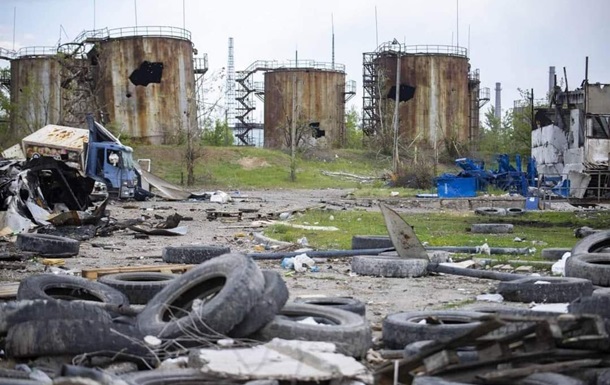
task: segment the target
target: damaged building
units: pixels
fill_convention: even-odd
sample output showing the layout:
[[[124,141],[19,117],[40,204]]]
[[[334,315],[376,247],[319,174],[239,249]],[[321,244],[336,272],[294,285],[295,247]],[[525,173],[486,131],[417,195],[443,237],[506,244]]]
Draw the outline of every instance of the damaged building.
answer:
[[[591,83],[586,78],[578,89],[570,91],[553,85],[550,94],[550,107],[537,109],[535,118],[537,127],[532,131],[532,157],[536,160],[540,183],[544,185],[554,185],[559,187],[556,191],[569,198],[604,199],[610,197],[610,174],[609,165],[610,143],[610,84]]]

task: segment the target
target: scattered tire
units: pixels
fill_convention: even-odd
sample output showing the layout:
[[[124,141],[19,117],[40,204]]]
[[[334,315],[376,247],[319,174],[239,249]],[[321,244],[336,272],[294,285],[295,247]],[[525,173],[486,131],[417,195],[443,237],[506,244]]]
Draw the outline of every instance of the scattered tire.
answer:
[[[353,256],[351,263],[351,268],[352,272],[361,275],[386,277],[403,278],[419,277],[427,274],[427,269],[428,261],[424,259],[407,259],[398,257],[384,256]]]
[[[388,236],[362,235],[356,235],[352,237],[352,249],[357,250],[366,249],[389,248],[393,248],[394,246],[392,242]]]
[[[523,215],[525,212],[525,210],[521,208],[511,207],[513,208],[507,208],[506,211],[506,215],[509,216],[516,216]]]
[[[273,320],[276,314],[278,314],[289,298],[289,291],[284,281],[279,273],[271,270],[263,270],[263,274],[265,281],[265,288],[262,296],[242,321],[234,327],[228,335],[235,338],[243,338],[249,336],[260,329]]]
[[[581,380],[558,373],[546,372],[538,372],[530,375],[516,382],[517,385],[586,385],[586,383]]]
[[[601,286],[605,287],[610,286],[610,254],[593,253],[575,254],[573,250],[571,257],[567,258],[565,265],[565,275],[568,277],[574,277],[587,279],[591,281],[593,285]]]
[[[299,297],[294,300],[295,303],[303,303],[311,305],[326,306],[343,310],[349,311],[358,315],[365,316],[366,311],[365,304],[361,301],[355,298],[351,297],[327,297],[305,298]]]
[[[230,253],[230,248],[223,246],[201,245],[197,245],[193,246],[168,246],[163,249],[162,256],[163,261],[168,263],[183,264],[199,264],[213,258],[221,255]]]
[[[567,277],[527,277],[511,281],[503,281],[498,284],[498,293],[502,295],[506,301],[530,303],[531,302],[542,303],[559,303],[570,302],[582,296],[591,296],[593,289],[591,281],[587,279]]]
[[[265,279],[255,262],[242,254],[226,254],[222,256],[211,259],[188,271],[172,281],[153,298],[137,317],[137,323],[143,332],[162,338],[174,338],[184,335],[185,331],[198,332],[207,335],[211,330],[225,335],[244,319],[253,306],[258,303],[264,290]]]
[[[514,226],[511,224],[499,224],[488,223],[484,224],[471,224],[471,232],[481,234],[499,234],[512,233]]]
[[[589,253],[597,253],[609,247],[610,247],[610,230],[603,230],[584,237],[580,241],[576,243],[572,249],[572,256],[577,255]]]
[[[92,302],[110,304],[118,306],[123,306],[129,304],[128,300],[124,294],[113,288],[98,282],[75,276],[47,274],[41,274],[28,277],[22,280],[18,289],[17,296],[17,300],[28,299],[67,300],[81,300]]]
[[[541,250],[541,256],[543,259],[550,260],[561,260],[563,256],[566,252],[571,252],[571,249],[567,248],[546,248]]]
[[[490,216],[505,216],[506,214],[506,209],[502,208],[485,207],[481,207],[474,210],[475,214],[479,215]]]
[[[6,302],[0,304],[0,335],[6,334],[11,327],[22,322],[53,319],[85,319],[94,320],[102,322],[111,322],[110,314],[100,307],[87,301],[57,301],[39,300],[26,300]]]
[[[151,272],[140,272],[136,273],[120,273],[101,276],[97,281],[114,288],[120,291],[126,295],[130,304],[145,304],[174,279],[177,275],[163,273]]]
[[[17,248],[23,251],[35,252],[42,256],[55,256],[68,257],[78,255],[80,246],[80,242],[77,241],[70,238],[45,234],[27,233],[21,233],[17,235],[17,239],[15,244]]]
[[[403,353],[404,358],[409,358],[422,352],[423,349],[427,346],[435,343],[435,341],[427,340],[423,340],[414,342],[405,346]],[[460,363],[471,362],[476,362],[479,360],[479,356],[478,351],[474,350],[456,350],[455,352],[459,359]]]
[[[414,385],[469,385],[468,383],[458,382],[443,379],[443,378],[435,376],[434,377],[430,376],[416,376],[411,384]]]
[[[383,321],[382,332],[382,336],[385,346],[390,349],[404,349],[406,345],[417,341],[426,340],[444,341],[449,340],[466,333],[481,324],[478,319],[486,314],[476,312],[460,311],[417,311],[413,312],[404,312],[388,315]],[[441,324],[418,323],[431,317]]]
[[[101,351],[120,352],[133,355],[144,356],[148,353],[142,343],[133,342],[141,336],[136,328],[125,325],[86,319],[51,319],[45,320],[29,321],[14,325],[7,334],[5,347],[7,356],[15,358],[30,358],[43,356],[66,355],[73,355]]]
[[[610,298],[610,288],[598,288],[594,290],[593,291],[592,296],[609,296]]]
[[[287,303],[278,315],[258,333],[257,337],[266,341],[277,338],[312,341],[322,341],[335,343],[337,352],[355,357],[364,357],[371,344],[371,331],[365,318],[351,312],[326,306],[321,306],[293,303]],[[310,316],[319,324],[310,324],[297,322]]]

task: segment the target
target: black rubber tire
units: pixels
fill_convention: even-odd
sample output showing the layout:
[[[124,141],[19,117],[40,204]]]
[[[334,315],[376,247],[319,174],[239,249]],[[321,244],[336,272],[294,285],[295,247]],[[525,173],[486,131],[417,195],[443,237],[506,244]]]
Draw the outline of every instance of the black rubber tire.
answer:
[[[0,380],[7,381],[5,380],[12,379],[19,379],[26,380],[30,379],[30,374],[27,372],[23,370],[9,369],[1,368],[0,371]],[[0,384],[5,383],[7,382],[0,382]]]
[[[278,315],[257,334],[257,338],[267,341],[276,338],[298,340],[331,342],[335,344],[336,352],[355,357],[364,357],[371,344],[371,331],[367,321],[362,317],[354,313],[325,306],[319,306],[289,302],[284,307]],[[296,322],[307,317],[313,317],[319,324],[315,325]]]
[[[213,258],[217,257],[221,255],[230,253],[230,248],[225,246],[203,245],[194,245],[192,246],[169,246],[164,248],[162,252],[162,258],[164,262],[178,264],[199,264]]]
[[[436,341],[427,340],[423,340],[414,342],[405,346],[403,353],[404,358],[408,358],[414,355],[421,353],[422,349],[430,344],[434,344]],[[476,362],[479,360],[479,356],[478,351],[474,350],[456,350],[456,353],[461,363],[470,362]]]
[[[514,228],[513,224],[505,224],[486,223],[482,224],[471,224],[471,232],[478,234],[503,234],[512,233]]]
[[[274,317],[278,314],[289,298],[289,291],[281,275],[277,272],[269,270],[262,270],[265,281],[265,286],[263,295],[259,300],[252,308],[241,322],[234,327],[228,335],[234,338],[243,338],[251,335],[262,328],[274,319]]]
[[[572,251],[572,256],[583,254],[592,253],[597,253],[605,249],[610,247],[610,230],[605,230],[594,233],[583,238],[573,246]]]
[[[409,259],[397,257],[385,256],[353,256],[351,263],[351,271],[356,274],[370,276],[375,276],[401,278],[408,278],[424,276],[427,274],[427,269],[428,261],[424,259]]]
[[[23,251],[35,252],[42,256],[57,256],[68,257],[78,255],[80,247],[80,242],[70,238],[45,234],[29,233],[19,233],[17,237],[15,245],[19,249]]]
[[[571,252],[571,249],[567,248],[546,248],[541,250],[541,256],[543,259],[550,260],[561,260],[563,256],[566,252]]]
[[[528,277],[510,281],[499,282],[497,292],[503,296],[505,300],[513,302],[521,302],[528,303],[532,302],[541,303],[561,303],[570,302],[582,296],[591,296],[593,291],[593,286],[590,280],[570,277]],[[540,281],[549,282],[549,284],[535,284]]]
[[[248,313],[259,301],[264,290],[265,281],[262,273],[254,261],[242,254],[225,254],[225,255],[211,259],[188,271],[172,281],[154,297],[137,317],[137,323],[143,332],[162,338],[176,338],[184,335],[185,330],[209,335],[209,329],[221,334],[226,334],[242,321]],[[195,299],[204,299],[204,303],[196,309],[191,308]],[[172,312],[180,311],[179,317],[172,317]]]
[[[357,250],[365,249],[388,248],[393,248],[394,246],[392,242],[388,236],[364,235],[356,235],[352,237],[352,249]]]
[[[474,210],[475,214],[479,215],[490,216],[505,216],[506,214],[506,209],[502,208],[485,207],[481,207]]]
[[[141,371],[124,375],[120,378],[130,385],[185,385],[190,384],[194,385],[205,384],[235,384],[235,381],[229,380],[224,381],[213,377],[208,374],[204,373],[199,369],[192,369],[158,369]]]
[[[174,279],[177,277],[173,274],[153,272],[135,272],[133,273],[121,273],[105,275],[98,278],[98,282],[105,284],[118,290],[125,294],[131,304],[145,304]]]
[[[358,315],[365,316],[366,312],[365,304],[361,301],[355,298],[351,297],[326,297],[306,298],[298,297],[294,299],[294,303],[303,303],[312,305],[323,306],[327,306],[343,310],[349,311]]]
[[[111,322],[110,314],[101,307],[86,301],[57,301],[39,300],[23,300],[0,303],[0,335],[6,334],[11,327],[22,322],[53,319],[83,319],[96,320],[102,322]]]
[[[525,210],[521,208],[513,207],[511,208],[507,208],[506,211],[506,216],[516,216],[523,215],[525,212]]]
[[[0,385],[39,385],[42,383],[38,380],[24,379],[18,378],[0,378]]]
[[[610,287],[605,287],[607,288],[598,288],[593,290],[592,296],[603,296],[610,297]]]
[[[565,265],[565,275],[568,277],[574,277],[587,279],[591,281],[593,285],[602,286],[606,287],[610,286],[610,254],[592,253],[586,253],[577,255],[573,253],[571,257],[567,258]]]
[[[119,291],[113,288],[98,282],[75,276],[47,274],[41,274],[28,277],[22,280],[18,289],[17,296],[17,300],[28,299],[67,300],[82,300],[94,303],[98,303],[109,304],[119,306],[125,306],[129,304],[127,297]]]
[[[538,372],[530,375],[516,382],[517,385],[586,385],[586,383],[581,380],[558,373],[546,372]]]
[[[52,319],[48,320],[29,321],[14,325],[7,334],[5,347],[7,356],[15,358],[30,358],[43,356],[66,355],[74,355],[99,351],[118,352],[145,357],[148,353],[142,342],[141,334],[136,328],[126,325],[87,319]],[[135,342],[131,339],[139,340],[140,342]],[[122,334],[116,334],[113,330]]]
[[[382,329],[382,336],[385,346],[390,349],[404,349],[406,345],[417,341],[424,340],[446,341],[466,333],[481,324],[478,319],[486,314],[482,313],[463,311],[415,311],[413,312],[402,312],[389,315],[383,320]],[[420,324],[419,322],[429,317],[433,317],[444,323],[442,324]]]

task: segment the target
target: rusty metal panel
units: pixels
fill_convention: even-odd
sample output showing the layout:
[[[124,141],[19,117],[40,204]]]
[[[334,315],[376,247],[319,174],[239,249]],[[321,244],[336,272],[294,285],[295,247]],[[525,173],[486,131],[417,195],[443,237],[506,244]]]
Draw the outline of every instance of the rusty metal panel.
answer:
[[[591,84],[587,85],[587,113],[596,114],[602,114],[606,115],[610,114],[610,84]]]
[[[98,43],[99,59],[99,76],[101,109],[107,113],[110,121],[109,126],[114,127],[117,131],[146,143],[155,144],[167,143],[182,130],[196,128],[196,106],[195,81],[193,63],[193,47],[191,41],[163,37],[135,36],[105,40]],[[145,63],[162,63],[162,75],[158,83],[152,82],[145,86],[135,84],[129,77]]]
[[[399,104],[399,129],[401,141],[408,142],[415,140],[422,140],[432,143],[448,139],[456,139],[464,143],[470,139],[470,113],[469,68],[468,58],[459,56],[439,54],[403,54],[400,59],[400,84],[415,87],[415,92],[412,99]],[[389,90],[396,84],[396,54],[388,54],[378,57],[378,69],[380,67],[382,107],[383,120],[391,122],[394,105],[394,101],[388,99]]]
[[[345,125],[344,121],[345,107],[345,73],[341,71],[335,71],[299,68],[271,70],[265,73],[264,139],[264,146],[268,148],[287,148],[290,144],[290,138],[289,133],[293,110],[293,92],[296,92],[297,116],[297,125],[303,133],[299,145],[326,148],[341,147],[345,141]],[[320,129],[324,131],[324,137],[314,138],[308,126],[312,123],[319,123]]]
[[[18,138],[33,132],[48,124],[55,124],[59,122],[61,110],[61,96],[60,77],[61,67],[55,55],[17,58],[11,60],[11,102],[15,109],[11,116],[11,130]]]

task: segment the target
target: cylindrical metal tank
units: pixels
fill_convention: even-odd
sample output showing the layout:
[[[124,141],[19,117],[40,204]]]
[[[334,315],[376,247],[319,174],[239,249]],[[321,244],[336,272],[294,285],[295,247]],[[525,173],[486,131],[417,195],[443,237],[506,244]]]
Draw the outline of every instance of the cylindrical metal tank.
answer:
[[[333,65],[322,63],[314,63],[306,67],[280,68],[265,72],[264,103],[264,146],[268,148],[289,148],[291,144],[290,139],[291,125],[294,117],[296,136],[299,146],[311,146],[319,148],[341,147],[345,141],[345,125],[344,121],[345,107],[345,93],[346,75],[341,65]]]
[[[107,124],[116,131],[144,143],[157,144],[172,142],[179,133],[196,129],[197,108],[193,59],[194,48],[190,38],[190,32],[179,28],[167,27],[136,27],[108,30],[107,36],[99,38],[99,34],[95,34],[95,46],[93,54],[97,56],[98,92],[101,110],[106,114]]]
[[[14,109],[11,115],[11,130],[14,136],[18,138],[29,134],[48,124],[56,124],[60,121],[61,105],[61,66],[57,58],[57,47],[25,47],[14,53],[14,58],[10,61],[11,75],[11,88],[10,99]]]
[[[466,49],[453,46],[407,46],[401,45],[399,50],[396,45],[392,50],[380,51],[377,65],[380,70],[381,98],[386,100],[382,118],[388,122],[392,122],[396,85],[396,78],[399,73],[400,92],[399,115],[399,133],[401,142],[426,141],[433,145],[445,140],[465,143],[471,139],[470,112],[471,101],[469,87],[469,71],[470,67]],[[397,70],[397,58],[400,58],[400,66]],[[387,99],[392,99],[389,104]],[[413,97],[405,101],[409,96]]]

